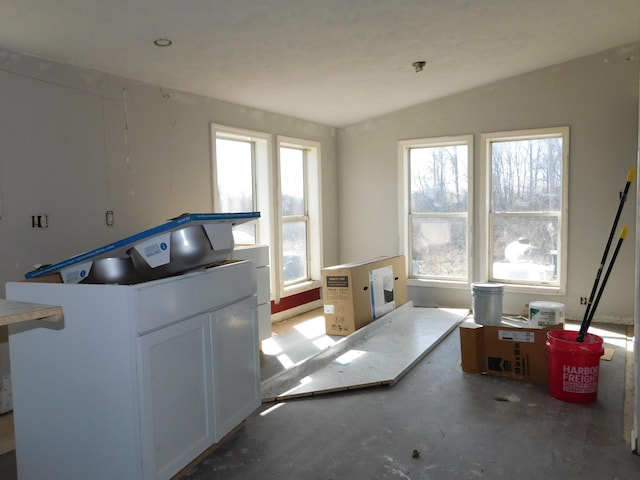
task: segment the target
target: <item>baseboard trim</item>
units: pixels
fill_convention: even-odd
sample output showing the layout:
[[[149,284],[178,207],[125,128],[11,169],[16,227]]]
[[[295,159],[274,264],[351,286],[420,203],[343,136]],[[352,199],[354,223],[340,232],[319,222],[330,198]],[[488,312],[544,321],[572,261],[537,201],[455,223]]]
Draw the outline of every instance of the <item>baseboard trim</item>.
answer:
[[[314,310],[320,308],[323,304],[322,300],[317,300],[312,302],[306,303],[290,309],[281,312],[275,313],[271,315],[271,320],[272,324],[300,315],[309,311]]]

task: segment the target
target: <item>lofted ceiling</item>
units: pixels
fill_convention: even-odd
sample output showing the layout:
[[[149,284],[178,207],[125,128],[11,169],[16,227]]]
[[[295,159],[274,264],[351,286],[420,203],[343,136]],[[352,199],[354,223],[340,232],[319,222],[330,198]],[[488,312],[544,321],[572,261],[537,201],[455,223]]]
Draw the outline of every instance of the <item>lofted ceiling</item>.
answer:
[[[0,5],[0,48],[86,67],[242,105],[340,127],[495,81],[640,40],[640,0],[42,0],[1,0]],[[172,40],[170,47],[156,47],[153,42],[160,37]],[[426,60],[425,70],[416,73],[413,62]]]

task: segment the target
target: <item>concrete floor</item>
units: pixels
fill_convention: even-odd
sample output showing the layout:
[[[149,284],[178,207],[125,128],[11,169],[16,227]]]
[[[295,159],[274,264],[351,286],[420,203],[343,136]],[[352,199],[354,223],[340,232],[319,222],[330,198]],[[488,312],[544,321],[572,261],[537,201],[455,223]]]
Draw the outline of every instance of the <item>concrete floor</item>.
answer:
[[[238,479],[406,479],[554,479],[558,478],[588,480],[619,479],[637,479],[640,472],[640,456],[634,455],[623,439],[623,426],[626,353],[624,347],[606,343],[616,350],[612,361],[602,361],[598,402],[588,405],[569,404],[552,398],[544,385],[461,373],[459,337],[456,329],[447,337],[395,386],[375,388],[265,405],[245,422],[244,428],[184,477],[189,480]]]
[[[461,373],[459,337],[457,328],[393,387],[378,387],[264,405],[244,423],[244,427],[183,477],[188,480],[283,479],[325,480],[350,479],[527,479],[636,480],[640,472],[640,456],[633,455],[623,436],[624,401],[626,354],[624,346],[609,343],[610,337],[605,336],[605,346],[615,348],[612,361],[601,361],[598,402],[588,405],[569,404],[552,398],[544,385]],[[15,454],[0,455],[0,480],[15,480]],[[625,337],[623,328],[611,337]]]

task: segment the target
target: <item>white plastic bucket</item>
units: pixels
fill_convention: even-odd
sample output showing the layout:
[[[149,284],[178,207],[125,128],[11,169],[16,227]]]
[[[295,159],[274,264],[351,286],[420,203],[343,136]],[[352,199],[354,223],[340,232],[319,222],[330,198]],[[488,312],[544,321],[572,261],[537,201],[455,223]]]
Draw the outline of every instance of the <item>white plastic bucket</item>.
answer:
[[[502,306],[504,285],[497,283],[472,283],[471,288],[473,303],[473,314],[475,323],[483,325],[500,325],[502,316]]]
[[[556,302],[544,301],[538,301],[529,303],[529,327],[534,328],[542,328],[552,325],[563,324],[565,321],[564,304]]]

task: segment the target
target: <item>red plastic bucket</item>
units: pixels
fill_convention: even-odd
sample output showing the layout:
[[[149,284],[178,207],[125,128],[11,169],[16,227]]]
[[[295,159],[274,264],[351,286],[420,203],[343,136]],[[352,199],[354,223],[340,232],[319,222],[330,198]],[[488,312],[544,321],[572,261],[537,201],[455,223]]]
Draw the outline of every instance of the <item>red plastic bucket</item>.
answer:
[[[604,354],[603,339],[599,336],[587,333],[582,343],[576,341],[579,332],[567,330],[554,330],[548,332],[546,346],[548,354],[548,376],[549,392],[554,398],[573,403],[591,403],[596,401],[597,397],[600,357]]]

